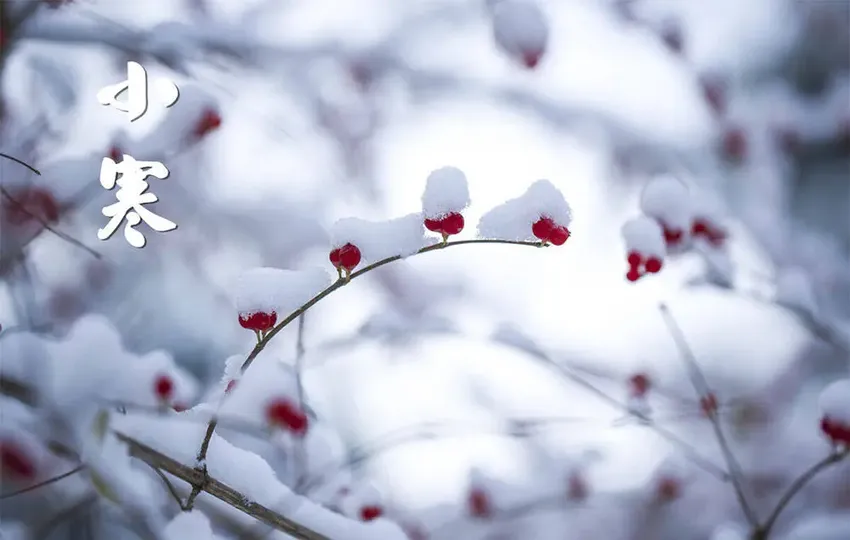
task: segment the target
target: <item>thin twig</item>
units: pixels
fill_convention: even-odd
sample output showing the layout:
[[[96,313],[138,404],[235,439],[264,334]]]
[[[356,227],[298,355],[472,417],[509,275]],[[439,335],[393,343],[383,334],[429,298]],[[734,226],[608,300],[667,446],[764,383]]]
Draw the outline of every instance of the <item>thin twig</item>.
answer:
[[[102,259],[102,255],[94,249],[89,247],[75,238],[55,228],[40,217],[31,212],[21,203],[9,194],[5,188],[0,187],[0,193],[8,199],[15,206],[30,217],[34,219],[40,224],[43,229],[48,231],[65,241],[85,251],[97,259]]]
[[[297,390],[297,395],[299,410],[305,410],[305,396],[303,382],[302,378],[303,374],[303,364],[305,352],[304,335],[305,319],[306,315],[302,314],[298,320],[295,363],[295,379]],[[303,477],[307,474],[307,460],[305,444],[303,438],[299,438],[294,442],[295,446],[293,460],[294,467],[293,484],[297,488],[302,482]]]
[[[341,278],[319,293],[289,315],[268,332],[253,349],[241,366],[241,371],[244,373],[271,340],[288,325],[306,312],[320,301],[352,280],[369,272],[392,262],[402,260],[402,256],[398,255],[383,259],[365,267],[354,273],[347,279]],[[541,247],[540,242],[533,242],[489,239],[473,239],[442,243],[438,243],[423,248],[409,257],[455,246],[470,244],[494,244],[515,245],[535,247]],[[209,423],[196,458],[199,467],[201,467],[206,457],[212,437],[217,427],[217,421],[214,417]]]
[[[62,480],[75,474],[85,469],[86,465],[80,465],[67,472],[27,487],[10,493],[0,494],[0,500],[11,498],[20,495],[31,492]]]
[[[705,411],[711,424],[730,474],[730,479],[737,499],[746,518],[752,527],[758,527],[759,520],[744,492],[744,475],[740,465],[736,459],[727,440],[718,415],[714,409],[710,408]],[[666,305],[662,303],[659,307],[662,317],[679,351],[680,356],[685,363],[692,383],[698,395],[698,399],[707,398],[712,393],[706,378],[697,361],[695,356],[688,343],[681,328],[673,317]]]
[[[787,490],[781,497],[776,506],[762,526],[756,528],[755,538],[762,539],[767,539],[776,522],[780,515],[794,497],[810,481],[818,474],[822,471],[850,456],[850,449],[846,449],[842,451],[835,451],[825,458],[817,462],[804,472],[791,484]]]
[[[166,487],[167,490],[172,497],[178,504],[181,510],[186,510],[186,505],[183,501],[181,496],[177,491],[175,487],[164,473],[160,469],[148,464],[151,468],[161,479]]]

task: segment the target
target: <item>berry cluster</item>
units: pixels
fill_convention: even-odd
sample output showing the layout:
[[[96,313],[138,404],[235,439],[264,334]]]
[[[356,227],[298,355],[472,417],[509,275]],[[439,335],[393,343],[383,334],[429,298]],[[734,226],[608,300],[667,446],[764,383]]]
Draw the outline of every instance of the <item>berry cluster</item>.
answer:
[[[564,245],[571,233],[567,227],[557,223],[551,218],[547,216],[541,216],[532,226],[532,232],[544,245],[548,243],[558,246]]]

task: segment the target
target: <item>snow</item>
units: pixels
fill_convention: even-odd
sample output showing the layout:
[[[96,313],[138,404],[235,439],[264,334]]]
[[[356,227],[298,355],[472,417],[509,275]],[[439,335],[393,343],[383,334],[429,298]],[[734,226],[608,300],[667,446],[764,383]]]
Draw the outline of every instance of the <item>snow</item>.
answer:
[[[459,168],[446,166],[435,170],[430,173],[426,181],[426,186],[422,198],[422,207],[424,216],[429,219],[436,219],[450,212],[461,213],[470,203],[470,198],[466,176]]]
[[[189,512],[181,512],[177,514],[167,526],[164,531],[166,540],[185,540],[189,538],[196,540],[219,540],[220,537],[214,534],[209,520],[201,511],[193,510]]]
[[[425,236],[424,219],[422,213],[414,213],[405,216],[384,221],[370,221],[353,217],[340,219],[331,228],[331,238],[332,248],[336,249],[349,243],[355,245],[360,250],[363,262],[370,264],[388,258],[398,256],[403,258],[412,255],[427,245],[428,241]]]
[[[650,218],[645,216],[641,216],[629,220],[622,225],[621,232],[622,236],[625,243],[627,252],[636,252],[646,257],[652,256],[662,258],[666,255],[666,247],[663,230],[656,220]]]
[[[551,181],[543,179],[533,183],[524,194],[493,208],[481,217],[478,227],[478,235],[483,238],[499,239],[517,241],[537,241],[531,230],[532,225],[542,217],[549,217],[559,225],[569,227],[572,220],[572,210],[561,192]]]
[[[341,509],[346,516],[356,519],[363,507],[370,506],[381,506],[383,498],[379,490],[369,483],[365,483],[355,487],[341,500]]]
[[[817,315],[818,311],[818,307],[814,289],[810,278],[807,272],[801,268],[797,267],[783,268],[779,272],[776,279],[776,302],[781,305],[786,306],[792,309],[799,310],[808,315]]]
[[[220,414],[224,417],[242,420],[257,425],[264,425],[266,420],[265,411],[270,400],[278,398],[286,398],[297,402],[297,386],[293,371],[274,357],[265,353],[261,353],[239,380],[225,399],[220,409]]]
[[[235,289],[235,306],[240,315],[254,313],[260,311],[267,313],[276,312],[281,318],[297,309],[331,284],[331,277],[324,269],[287,270],[275,268],[262,267],[248,270],[239,275]]]
[[[834,382],[827,386],[821,393],[819,399],[819,406],[823,416],[835,422],[850,426],[850,379],[843,379]]]
[[[648,216],[655,218],[671,228],[689,231],[692,217],[692,204],[691,195],[687,186],[675,177],[670,175],[660,175],[649,181],[642,192],[640,204],[641,211]]]
[[[546,17],[538,6],[531,1],[519,0],[501,0],[494,3],[492,14],[493,20],[493,37],[499,47],[512,56],[519,56],[527,52],[544,52],[549,38],[549,27]]]
[[[780,537],[781,540],[844,540],[850,537],[850,517],[843,515],[836,515],[824,514],[805,518],[796,523],[795,525],[787,535]]]
[[[245,495],[247,499],[274,510],[334,540],[406,540],[404,533],[394,523],[381,519],[366,523],[360,523],[335,513],[303,497],[297,495],[279,481],[275,472],[265,460],[252,452],[238,448],[219,436],[214,434],[209,449],[206,462],[209,473],[212,477]],[[168,455],[187,466],[194,466],[196,453],[207,426],[196,421],[188,415],[164,418],[128,414],[115,419],[115,428]]]

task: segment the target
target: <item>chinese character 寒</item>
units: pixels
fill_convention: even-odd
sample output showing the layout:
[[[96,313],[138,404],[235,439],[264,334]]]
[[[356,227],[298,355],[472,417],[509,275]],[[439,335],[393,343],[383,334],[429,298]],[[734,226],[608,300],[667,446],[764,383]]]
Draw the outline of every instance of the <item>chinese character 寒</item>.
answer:
[[[147,243],[143,234],[132,227],[144,222],[157,232],[167,232],[178,227],[175,223],[146,209],[143,205],[159,201],[154,193],[146,193],[149,185],[145,179],[150,175],[163,180],[168,177],[169,171],[162,163],[153,161],[138,161],[128,155],[124,155],[120,164],[109,158],[103,158],[100,174],[100,184],[110,191],[117,184],[119,188],[116,194],[117,202],[102,208],[102,215],[111,218],[105,227],[98,230],[98,239],[103,240],[110,238],[116,231],[122,221],[127,220],[123,234],[128,243],[134,247],[141,248]]]
[[[127,63],[128,73],[128,79],[122,82],[102,88],[97,94],[97,99],[102,105],[111,106],[128,113],[131,122],[140,118],[147,112],[148,104],[148,79],[146,71],[143,66],[136,62],[131,61]],[[152,81],[155,87],[157,99],[167,108],[171,107],[179,97],[179,90],[173,82],[164,78],[159,78]],[[126,103],[118,100],[118,96],[126,91],[127,96]]]

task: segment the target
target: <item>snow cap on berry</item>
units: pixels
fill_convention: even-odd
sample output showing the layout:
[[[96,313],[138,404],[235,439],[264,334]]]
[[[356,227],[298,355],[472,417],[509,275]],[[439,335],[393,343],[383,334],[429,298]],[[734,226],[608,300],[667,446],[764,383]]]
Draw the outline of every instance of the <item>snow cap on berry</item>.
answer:
[[[688,187],[681,181],[670,175],[661,175],[648,182],[641,195],[640,208],[643,213],[662,222],[668,227],[688,231],[692,216],[692,199]]]
[[[365,220],[353,217],[341,219],[334,224],[330,231],[332,248],[336,249],[350,243],[359,249],[363,260],[367,263],[373,263],[386,258],[396,256],[406,257],[415,253],[426,245],[424,222],[422,213],[414,213],[401,217],[379,222]]]
[[[199,540],[214,540],[218,538],[213,532],[209,519],[204,514],[197,510],[193,510],[189,512],[179,512],[164,529],[165,540],[184,540],[190,538],[195,538]]]
[[[639,216],[628,221],[621,227],[621,233],[625,243],[627,253],[636,252],[645,257],[652,257],[663,258],[666,253],[666,247],[663,230],[660,224],[653,219],[643,216]]]
[[[345,515],[354,519],[360,519],[361,509],[365,507],[377,507],[381,506],[383,498],[379,490],[372,483],[365,483],[355,487],[342,499],[341,509]]]
[[[236,308],[240,315],[260,312],[267,313],[276,312],[282,317],[298,308],[329,285],[331,281],[329,274],[322,269],[288,270],[264,267],[251,269],[242,273],[237,281],[235,299]]]
[[[266,409],[269,402],[276,399],[289,399],[294,403],[298,403],[297,383],[293,371],[275,358],[259,358],[252,365],[250,370],[246,370],[221,406],[221,414],[244,419],[249,422],[261,424],[266,420]]]
[[[424,217],[428,219],[437,219],[451,212],[460,213],[471,203],[466,175],[461,170],[455,167],[447,166],[435,170],[430,173],[426,181],[426,186],[422,198],[422,206]]]
[[[824,418],[827,418],[833,422],[850,427],[850,379],[842,379],[829,384],[821,393],[819,399],[819,406]]]
[[[524,62],[529,67],[533,67],[545,51],[549,38],[549,26],[545,16],[537,4],[530,0],[501,0],[493,3],[492,13],[493,37],[497,45],[509,56]]]
[[[549,217],[557,226],[569,227],[572,220],[572,210],[563,195],[553,183],[548,180],[538,180],[532,184],[524,194],[519,197],[510,200],[492,209],[482,216],[478,226],[478,235],[483,238],[490,238],[519,241],[537,241],[532,231],[532,225],[542,217]]]

